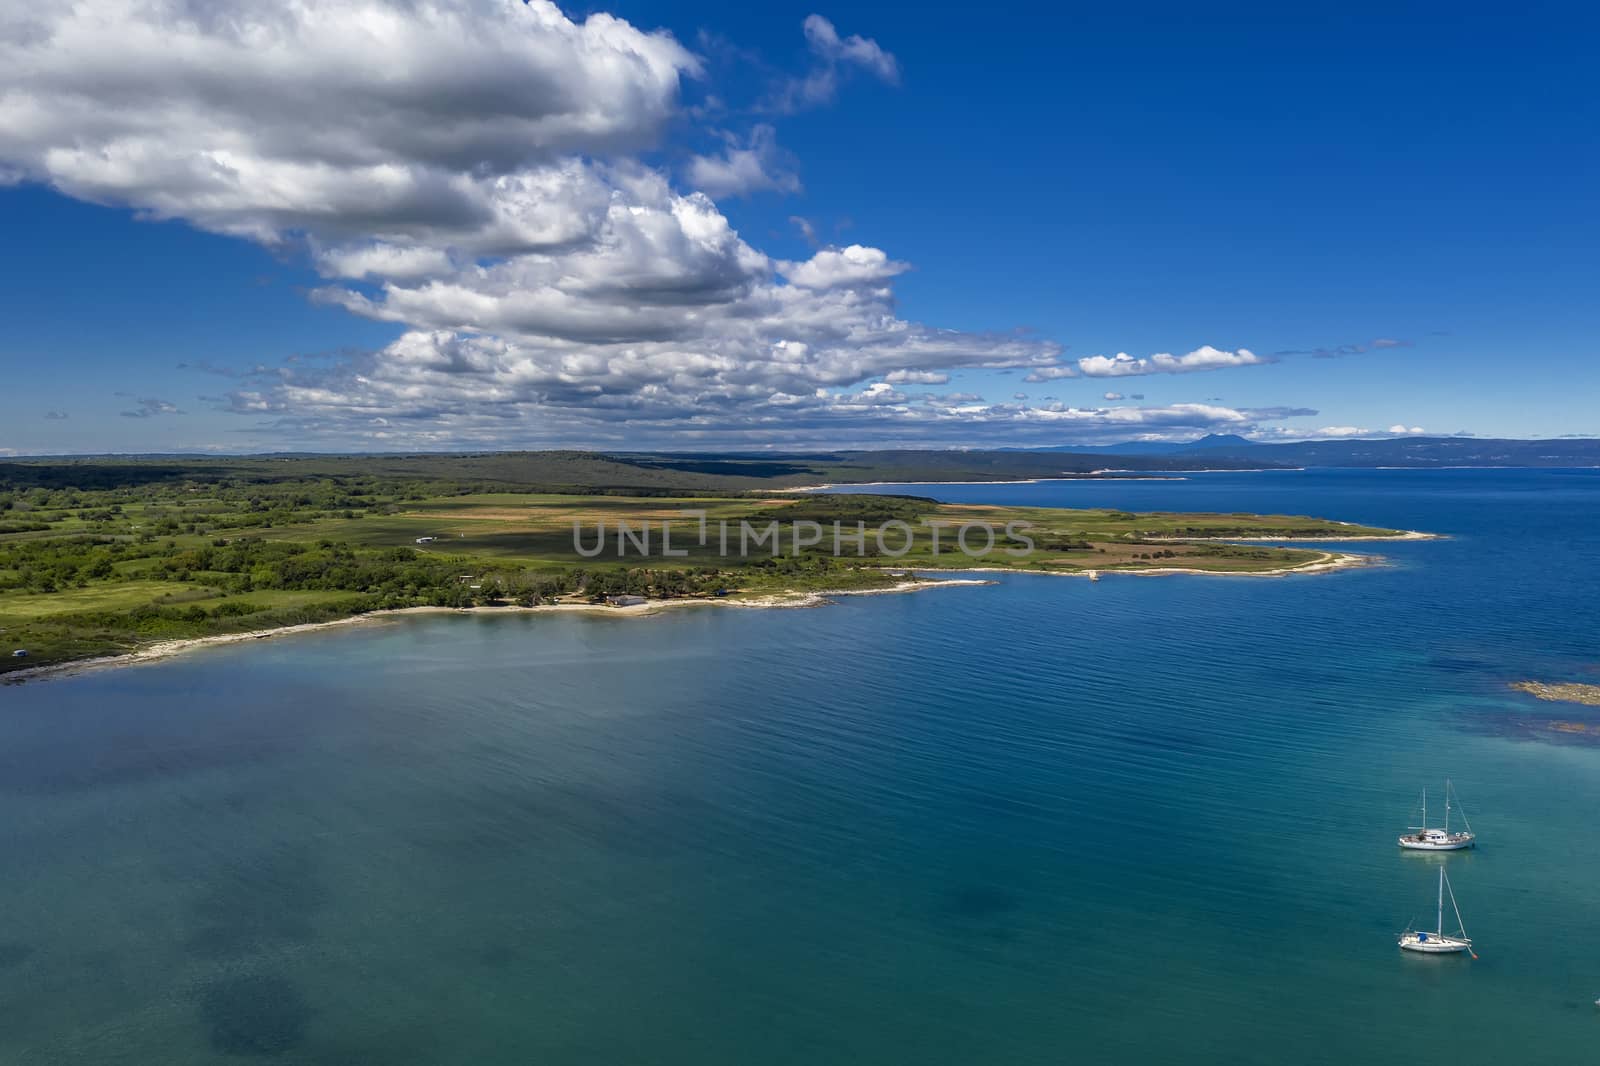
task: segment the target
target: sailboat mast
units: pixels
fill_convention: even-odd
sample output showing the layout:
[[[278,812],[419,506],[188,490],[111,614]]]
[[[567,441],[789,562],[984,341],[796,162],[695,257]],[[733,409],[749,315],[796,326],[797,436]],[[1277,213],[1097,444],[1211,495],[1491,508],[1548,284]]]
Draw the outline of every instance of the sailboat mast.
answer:
[[[1451,788],[1449,779],[1447,779],[1445,797],[1445,808],[1444,831],[1448,835],[1449,827],[1450,803],[1450,798]]]
[[[1444,891],[1444,869],[1441,865],[1439,872],[1438,906],[1437,925],[1437,933],[1442,939],[1442,903]]]
[[[1427,827],[1427,794],[1425,786],[1422,796],[1422,828],[1424,832]]]

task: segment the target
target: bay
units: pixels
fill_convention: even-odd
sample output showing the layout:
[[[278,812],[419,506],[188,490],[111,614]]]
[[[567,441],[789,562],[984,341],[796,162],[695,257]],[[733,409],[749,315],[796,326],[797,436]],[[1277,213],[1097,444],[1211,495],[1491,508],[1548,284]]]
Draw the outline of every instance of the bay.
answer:
[[[1311,514],[1444,533],[1449,539],[1355,547],[1387,557],[1378,568],[1286,578],[1002,575],[996,585],[847,599],[816,610],[685,609],[650,618],[427,616],[204,650],[160,663],[0,688],[0,1061],[55,1063],[662,1063],[1475,1063],[1584,1061],[1600,1032],[1600,956],[1592,949],[1600,865],[1591,819],[1600,791],[1600,710],[1536,701],[1506,688],[1514,679],[1600,680],[1600,471],[1440,471],[1206,473],[1181,480],[879,487],[964,502]],[[1423,785],[1435,792],[1453,777],[1482,846],[1448,858],[1402,854],[1394,844]],[[1480,960],[1402,957],[1394,936],[1411,919],[1430,920],[1437,863],[1446,861]]]

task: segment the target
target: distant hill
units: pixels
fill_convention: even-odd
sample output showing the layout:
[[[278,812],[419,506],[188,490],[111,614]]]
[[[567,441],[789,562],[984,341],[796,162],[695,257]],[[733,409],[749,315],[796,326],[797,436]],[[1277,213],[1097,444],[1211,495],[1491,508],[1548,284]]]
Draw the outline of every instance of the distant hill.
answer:
[[[1600,467],[1600,439],[1519,440],[1454,437],[1407,437],[1371,440],[1337,440],[1251,445],[1247,450],[1235,447],[1203,448],[1184,453],[1190,457],[1240,458],[1244,454],[1294,466],[1439,468],[1448,467]]]
[[[1109,445],[1086,446],[1082,445],[1065,445],[1031,450],[1052,452],[1082,454],[1149,455],[1176,455],[1206,450],[1227,451],[1238,451],[1256,447],[1256,443],[1235,434],[1211,434],[1197,440],[1187,442],[1135,441]]]
[[[1136,442],[1121,445],[1021,450],[868,450],[780,453],[610,453],[575,451],[335,455],[43,457],[0,459],[0,512],[13,503],[12,494],[38,489],[101,490],[186,482],[202,485],[223,481],[263,484],[318,479],[352,487],[405,483],[418,492],[532,492],[656,496],[689,493],[735,493],[831,483],[996,481],[1213,470],[1265,470],[1303,467],[1404,468],[1491,467],[1600,468],[1600,438],[1580,438],[1537,441],[1439,437],[1261,443],[1230,435],[1213,435],[1183,444]]]
[[[0,505],[10,503],[7,494],[38,489],[104,490],[185,482],[201,485],[230,481],[265,484],[324,479],[345,485],[406,483],[426,492],[538,492],[656,496],[677,493],[733,493],[829,483],[998,481],[1088,475],[1112,465],[1120,470],[1249,469],[1262,465],[1256,460],[1225,456],[1117,456],[1018,451],[904,450],[791,453],[607,453],[557,450],[533,452],[206,457],[69,457],[0,460]]]

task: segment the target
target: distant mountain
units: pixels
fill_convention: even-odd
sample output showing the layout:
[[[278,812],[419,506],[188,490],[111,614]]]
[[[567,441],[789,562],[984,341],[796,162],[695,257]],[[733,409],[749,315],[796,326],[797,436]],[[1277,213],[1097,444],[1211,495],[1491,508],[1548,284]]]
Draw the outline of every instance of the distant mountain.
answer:
[[[1142,442],[1097,447],[1063,446],[1047,450],[1057,453],[1180,457],[1190,465],[1200,461],[1217,461],[1218,465],[1236,466],[1247,461],[1264,467],[1283,466],[1441,468],[1451,467],[1600,467],[1600,438],[1576,438],[1540,440],[1484,439],[1465,437],[1407,437],[1380,439],[1342,439],[1276,443],[1253,442],[1235,435],[1211,435],[1195,441],[1175,444]]]
[[[1184,456],[1236,459],[1246,456],[1294,466],[1442,468],[1452,467],[1600,467],[1600,438],[1579,438],[1539,440],[1482,439],[1466,437],[1405,437],[1388,439],[1307,441],[1290,443],[1253,443],[1246,448],[1230,445],[1187,450]]]
[[[1110,445],[1087,446],[1083,445],[1064,445],[1029,450],[1081,454],[1154,455],[1169,455],[1182,454],[1203,450],[1227,450],[1234,451],[1256,447],[1255,442],[1234,434],[1211,434],[1197,440],[1187,442],[1133,441]]]
[[[1209,434],[1197,440],[1186,445],[1186,447],[1197,449],[1227,447],[1253,447],[1258,443],[1235,434]]]

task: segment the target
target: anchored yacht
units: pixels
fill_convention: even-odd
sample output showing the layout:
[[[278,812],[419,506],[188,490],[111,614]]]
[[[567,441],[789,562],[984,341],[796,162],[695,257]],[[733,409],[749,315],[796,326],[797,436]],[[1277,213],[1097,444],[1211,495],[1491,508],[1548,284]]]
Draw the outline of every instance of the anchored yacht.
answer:
[[[1447,778],[1445,793],[1445,811],[1443,828],[1429,828],[1427,822],[1427,792],[1424,788],[1421,801],[1422,817],[1420,825],[1408,827],[1413,831],[1398,838],[1399,846],[1406,849],[1430,851],[1453,851],[1474,847],[1475,837],[1463,810],[1458,812],[1465,830],[1452,832],[1450,828],[1450,818],[1452,810],[1453,787]]]
[[[1466,936],[1459,909],[1443,866],[1440,866],[1436,931],[1413,931],[1409,929],[1400,936],[1398,943],[1402,950],[1430,954],[1445,954],[1466,951],[1476,960],[1476,954],[1472,952],[1472,940]],[[1458,933],[1454,935],[1443,934],[1442,905],[1447,891],[1457,920]]]

